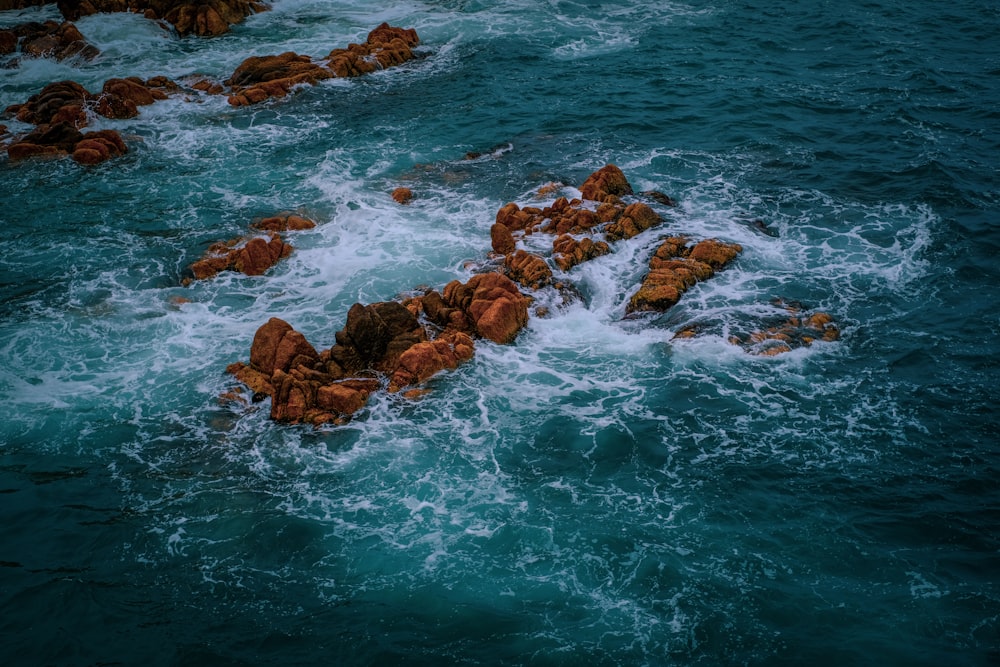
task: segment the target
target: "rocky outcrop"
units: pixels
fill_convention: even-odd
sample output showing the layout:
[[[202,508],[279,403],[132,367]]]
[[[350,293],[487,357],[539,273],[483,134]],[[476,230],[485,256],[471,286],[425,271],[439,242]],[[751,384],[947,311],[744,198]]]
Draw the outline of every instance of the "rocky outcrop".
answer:
[[[31,22],[19,25],[7,30],[0,30],[0,55],[15,53],[20,47],[20,52],[26,56],[38,58],[48,57],[61,60],[77,57],[87,60],[91,60],[100,54],[99,50],[88,42],[72,22],[59,22],[50,20],[43,23]]]
[[[408,205],[413,198],[413,193],[411,189],[406,187],[397,187],[392,191],[391,196],[393,200],[402,205]]]
[[[91,14],[129,11],[139,13],[152,20],[162,20],[172,25],[179,35],[217,36],[228,32],[231,25],[239,23],[252,14],[269,9],[269,5],[251,0],[59,0],[57,4],[64,17],[72,21]]]
[[[721,270],[743,250],[738,244],[728,244],[713,239],[705,240],[690,246],[687,237],[670,237],[663,240],[655,252],[649,263],[650,270],[638,291],[631,297],[626,310],[627,315],[638,312],[663,312],[677,303],[683,293],[699,281],[712,277],[716,271]]]
[[[296,86],[316,84],[323,80],[338,77],[354,77],[401,64],[413,58],[412,48],[420,42],[414,29],[393,27],[384,23],[370,32],[365,44],[352,44],[342,49],[335,49],[322,61],[316,61],[308,56],[287,52],[277,55],[251,57],[241,63],[225,83],[231,90],[228,100],[234,106],[252,105],[268,99],[284,97]]]
[[[43,155],[70,155],[81,164],[93,165],[129,152],[125,143],[118,131],[105,130],[83,134],[80,130],[88,124],[88,110],[108,118],[129,118],[138,114],[137,107],[165,98],[169,90],[175,89],[177,85],[162,77],[146,81],[136,78],[107,80],[99,94],[92,94],[79,84],[69,80],[51,83],[22,104],[9,106],[5,112],[13,115],[20,121],[36,125],[34,130],[13,140],[7,147],[8,156],[13,160]]]
[[[383,386],[392,393],[425,381],[443,370],[453,369],[472,358],[474,350],[473,335],[504,343],[511,342],[527,321],[527,300],[504,275],[493,273],[474,276],[467,282],[452,281],[441,293],[431,290],[402,302],[381,302],[367,305],[355,304],[349,309],[345,326],[335,334],[335,344],[320,354],[286,322],[274,317],[257,330],[252,344],[249,363],[233,363],[227,370],[256,394],[271,396],[271,417],[280,422],[317,424],[340,421],[363,408],[372,392]]]
[[[203,258],[189,266],[194,279],[200,280],[210,278],[224,271],[235,271],[250,276],[262,275],[280,260],[290,255],[293,249],[291,245],[285,243],[277,233],[271,233],[269,237],[255,237],[248,240],[239,238],[226,242],[217,243],[210,246]]]
[[[632,188],[621,169],[615,165],[609,164],[590,175],[580,187],[581,195],[585,199],[601,202],[615,203],[622,196],[633,194]]]

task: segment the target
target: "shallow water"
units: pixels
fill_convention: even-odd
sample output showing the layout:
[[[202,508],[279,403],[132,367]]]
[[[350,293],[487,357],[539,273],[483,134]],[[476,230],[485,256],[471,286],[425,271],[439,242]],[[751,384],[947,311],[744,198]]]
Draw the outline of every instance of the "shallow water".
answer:
[[[128,155],[90,169],[67,160],[0,162],[0,398],[0,630],[5,664],[594,664],[828,664],[987,665],[1000,660],[1000,443],[997,438],[998,149],[1000,145],[1000,10],[972,2],[791,3],[399,2],[368,10],[343,1],[277,0],[274,7],[215,39],[179,39],[134,15],[89,16],[77,26],[104,54],[91,64],[26,61],[0,75],[0,108],[24,101],[50,81],[71,78],[93,90],[112,76],[227,77],[245,57],[289,50],[320,57],[385,21],[418,29],[421,59],[361,79],[328,82],[277,102],[236,110],[219,97],[175,98],[144,108],[135,120],[93,122],[126,135]],[[545,205],[534,191],[552,180],[575,185],[609,161],[621,166],[636,190],[659,189],[679,201],[660,226],[565,274],[585,298],[561,308],[555,292],[539,294],[552,316],[533,319],[511,347],[478,342],[475,360],[427,382],[431,392],[417,401],[378,394],[348,425],[317,429],[276,425],[264,403],[241,409],[217,401],[233,384],[225,365],[247,357],[254,331],[271,316],[283,317],[320,349],[331,345],[349,307],[470,276],[466,263],[485,260],[495,213],[506,201]],[[669,233],[739,242],[745,250],[733,266],[695,287],[663,317],[622,320],[659,236]],[[250,220],[295,209],[321,223],[289,237],[297,252],[261,278],[229,274],[181,288],[183,272],[211,243],[244,234]],[[833,314],[842,338],[770,358],[749,355],[726,340],[784,315],[775,297]],[[0,13],[0,26],[57,15],[53,8]],[[388,197],[401,184],[417,193],[407,208]],[[676,341],[673,334],[693,324],[704,335]]]

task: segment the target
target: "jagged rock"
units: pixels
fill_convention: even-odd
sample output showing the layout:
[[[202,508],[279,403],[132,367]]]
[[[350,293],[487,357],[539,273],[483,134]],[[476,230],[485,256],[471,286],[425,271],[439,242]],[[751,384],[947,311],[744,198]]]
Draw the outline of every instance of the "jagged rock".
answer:
[[[25,103],[8,107],[7,112],[15,114],[19,121],[38,125],[56,122],[55,116],[61,113],[66,116],[64,108],[69,107],[73,109],[72,116],[81,118],[85,124],[84,104],[93,97],[84,87],[75,82],[67,80],[48,84],[38,93],[30,97]]]
[[[602,202],[609,201],[609,197],[616,197],[632,194],[633,190],[620,168],[613,164],[609,164],[590,175],[581,186],[580,191],[584,199]]]
[[[285,97],[294,86],[303,84],[314,85],[323,80],[331,78],[335,75],[320,65],[313,62],[311,58],[291,52],[287,52],[274,56],[253,56],[243,61],[225,83],[233,88],[233,92],[229,97],[229,103],[235,106],[246,106],[276,97]]]
[[[108,159],[122,155],[128,152],[127,146],[117,131],[110,130],[83,133],[81,140],[73,147],[72,154],[73,160],[81,164],[92,165],[103,162]]]
[[[568,234],[564,234],[553,241],[553,260],[562,271],[567,271],[581,263],[611,253],[610,246],[604,241],[593,241],[589,236],[579,240]]]
[[[52,0],[0,0],[0,11],[6,11],[14,9],[21,9],[33,6],[48,4]]]
[[[384,23],[370,32],[365,44],[352,44],[345,49],[334,49],[327,57],[325,63],[315,62],[308,56],[287,52],[274,56],[255,56],[245,60],[225,83],[233,89],[228,100],[234,106],[243,106],[255,104],[271,98],[284,97],[294,87],[300,85],[314,85],[323,80],[335,77],[350,77],[357,76],[403,63],[413,57],[411,48],[420,43],[415,30],[393,27]]]
[[[474,353],[474,343],[467,334],[449,329],[435,340],[417,343],[405,351],[401,356],[389,384],[389,391],[395,392],[407,386],[423,382],[443,370],[453,370],[460,364],[471,359]]]
[[[413,313],[400,303],[392,301],[375,303],[365,306],[357,302],[349,309],[346,326],[336,334],[336,344],[329,352],[330,359],[347,373],[353,374],[366,370],[388,372],[396,366],[400,357],[409,347],[427,340],[426,332]]]
[[[527,309],[530,300],[519,292],[516,285],[509,278],[499,273],[486,273],[473,276],[467,283],[463,284],[456,280],[445,286],[442,297],[444,304],[460,311],[471,325],[473,331],[480,336],[501,344],[510,343],[527,323],[528,318]]]
[[[251,228],[263,231],[281,232],[288,231],[300,231],[314,228],[317,224],[309,219],[294,213],[283,213],[258,220],[251,224]]]
[[[710,277],[738,255],[742,248],[737,244],[726,244],[713,239],[702,241],[689,248],[686,237],[670,237],[663,240],[649,263],[650,269],[638,291],[632,296],[626,310],[626,314],[638,312],[663,312],[677,303],[683,293],[699,281]]]
[[[212,277],[223,271],[234,271],[243,273],[249,276],[261,275],[282,259],[290,255],[293,249],[290,245],[284,242],[278,234],[272,233],[268,239],[257,237],[252,238],[241,245],[243,239],[235,239],[229,242],[215,244],[208,249],[206,256],[192,264],[190,269],[195,279],[204,279]]]
[[[638,202],[626,207],[619,218],[614,222],[608,224],[605,230],[606,237],[609,242],[613,242],[634,237],[656,225],[661,221],[660,216],[646,204]]]
[[[515,282],[531,289],[538,289],[552,283],[553,273],[542,257],[522,250],[518,250],[506,256],[504,265],[506,275]]]
[[[415,30],[395,27],[383,23],[370,32],[364,44],[350,44],[347,48],[335,49],[327,56],[328,67],[337,77],[354,77],[401,64],[413,58],[412,48],[419,44],[419,39]]]
[[[832,342],[839,339],[840,331],[832,317],[826,312],[818,311],[808,314],[803,313],[801,304],[777,299],[774,303],[788,312],[784,320],[756,330],[747,335],[732,335],[729,339],[730,343],[741,347],[749,353],[761,356],[775,356],[803,347],[807,347],[818,340]]]
[[[6,55],[14,53],[16,50],[18,41],[18,37],[13,30],[0,30],[0,55]]]
[[[503,255],[507,255],[513,252],[516,248],[516,243],[510,230],[507,226],[498,222],[491,225],[491,244],[494,252]]]
[[[251,0],[59,0],[57,4],[64,17],[70,20],[97,13],[132,11],[143,14],[149,19],[165,21],[173,25],[180,35],[216,36],[228,32],[230,25],[238,23],[251,14],[267,10],[269,5]]]
[[[89,44],[73,23],[68,21],[61,23],[52,20],[41,23],[33,22],[16,26],[12,32],[20,39],[21,53],[33,57],[51,57],[60,61],[77,55],[89,61],[101,53],[97,48]]]

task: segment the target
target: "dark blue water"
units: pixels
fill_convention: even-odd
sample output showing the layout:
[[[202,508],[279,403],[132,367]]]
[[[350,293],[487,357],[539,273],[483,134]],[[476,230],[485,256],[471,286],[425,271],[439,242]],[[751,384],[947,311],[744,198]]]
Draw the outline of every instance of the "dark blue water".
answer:
[[[221,97],[171,98],[126,121],[95,120],[126,135],[129,155],[89,169],[67,160],[0,161],[0,659],[15,665],[501,664],[566,665],[988,665],[1000,662],[1000,391],[995,378],[1000,350],[1000,7],[974,2],[763,3],[397,2],[370,9],[343,2],[276,0],[274,7],[215,39],[179,39],[135,15],[84,18],[77,26],[104,54],[93,63],[26,61],[0,72],[0,107],[24,101],[50,81],[71,78],[95,91],[110,76],[228,76],[244,57],[292,50],[319,58],[384,21],[418,30],[421,59],[362,79],[328,82],[278,102],[234,110]],[[555,180],[569,197],[588,174],[612,161],[638,190],[659,189],[679,201],[660,226],[563,275],[585,298],[561,309],[553,292],[536,295],[552,315],[533,319],[511,347],[479,342],[474,361],[430,380],[420,400],[379,394],[347,426],[316,428],[273,424],[265,404],[242,407],[217,400],[233,383],[223,369],[248,355],[254,331],[272,315],[288,320],[319,348],[330,346],[352,303],[390,299],[419,285],[443,286],[486,258],[495,212],[508,201],[545,206],[536,189]],[[667,233],[738,242],[744,251],[733,266],[693,288],[663,317],[622,320],[660,236]],[[250,220],[295,209],[321,223],[290,238],[297,252],[261,278],[229,274],[182,288],[184,270],[210,243],[244,234]],[[727,340],[786,317],[776,298],[832,314],[842,337],[774,357],[753,356]],[[57,16],[50,8],[0,13],[0,26]],[[402,208],[388,196],[400,184],[415,190],[414,204]],[[703,335],[673,339],[691,325]]]

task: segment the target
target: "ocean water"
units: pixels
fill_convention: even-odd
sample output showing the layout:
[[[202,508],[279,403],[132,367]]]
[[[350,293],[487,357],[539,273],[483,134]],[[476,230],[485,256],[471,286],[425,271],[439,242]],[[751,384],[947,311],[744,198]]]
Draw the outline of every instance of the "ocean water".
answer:
[[[100,15],[77,24],[103,55],[90,63],[27,60],[0,72],[0,108],[23,101],[53,80],[72,79],[93,90],[113,76],[227,77],[245,57],[292,50],[316,57],[363,37],[382,20],[419,31],[419,60],[362,78],[324,83],[275,102],[234,110],[223,97],[181,96],[146,107],[132,121],[95,120],[127,137],[128,155],[89,169],[67,160],[0,161],[0,660],[6,665],[582,665],[992,665],[1000,662],[1000,315],[1000,6],[967,0],[620,2],[492,0],[361,3],[312,0],[275,0],[274,7],[215,39],[180,39],[135,15]],[[248,356],[253,333],[272,315],[286,319],[320,349],[330,346],[352,303],[387,300],[416,287],[467,278],[489,251],[489,226],[504,203],[544,205],[608,162],[619,165],[637,190],[658,189],[679,201],[660,226],[565,274],[583,297],[567,305],[543,291],[551,315],[534,318],[510,347],[479,341],[475,360],[430,380],[420,400],[380,394],[347,425],[318,428],[274,424],[266,403],[242,407],[218,401],[234,384],[224,367]],[[664,316],[625,320],[625,307],[661,234],[737,241],[745,249],[733,266],[693,288]],[[320,222],[316,229],[288,235],[297,251],[263,277],[226,274],[182,288],[183,271],[213,242],[243,235],[252,219],[294,209]],[[726,340],[785,317],[778,298],[832,314],[842,337],[771,358],[751,355]],[[58,16],[52,7],[0,13],[0,26]],[[417,194],[406,208],[388,196],[400,184]],[[567,185],[546,199],[535,192],[551,180]],[[673,339],[691,325],[703,335]]]

